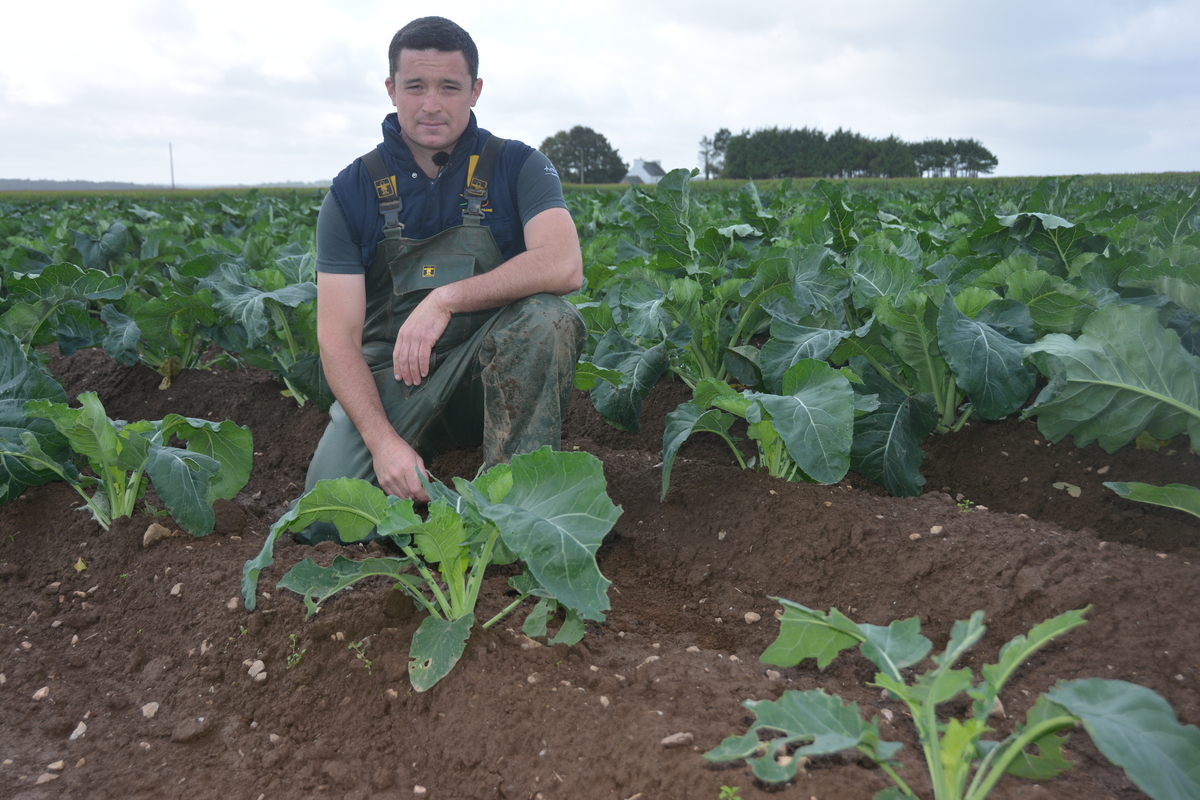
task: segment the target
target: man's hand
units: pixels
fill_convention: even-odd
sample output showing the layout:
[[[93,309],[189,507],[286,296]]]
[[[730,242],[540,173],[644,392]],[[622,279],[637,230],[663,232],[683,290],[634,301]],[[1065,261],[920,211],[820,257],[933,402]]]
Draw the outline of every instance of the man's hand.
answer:
[[[411,499],[428,502],[429,498],[419,480],[418,474],[428,478],[422,457],[398,435],[393,440],[377,450],[373,449],[373,465],[379,485],[387,494],[396,496],[402,499]]]
[[[399,330],[393,353],[394,375],[397,381],[402,381],[408,386],[419,385],[429,372],[431,349],[448,326],[452,313],[440,303],[436,290],[419,303]]]

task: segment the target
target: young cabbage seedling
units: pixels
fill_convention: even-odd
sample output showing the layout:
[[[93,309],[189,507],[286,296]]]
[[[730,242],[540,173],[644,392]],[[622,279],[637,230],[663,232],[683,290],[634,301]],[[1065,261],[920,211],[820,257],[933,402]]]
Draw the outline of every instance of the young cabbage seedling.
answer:
[[[340,556],[327,568],[307,558],[287,573],[278,585],[302,594],[311,616],[328,597],[365,577],[388,576],[428,614],[415,633],[410,647],[409,677],[416,691],[426,691],[449,672],[462,654],[475,620],[475,608],[487,566],[522,561],[525,570],[509,581],[519,597],[482,627],[489,628],[531,596],[540,600],[525,622],[525,632],[532,636],[544,634],[549,620],[561,606],[566,618],[553,641],[572,644],[582,639],[585,619],[602,620],[609,605],[606,591],[610,582],[600,574],[594,552],[622,511],[608,498],[601,462],[589,454],[556,452],[546,448],[513,458],[511,465],[497,465],[473,482],[455,478],[456,492],[437,481],[424,483],[432,500],[426,520],[415,514],[412,501],[388,496],[365,480],[345,479],[321,481],[274,525],[258,557],[246,563],[243,573],[243,595],[247,609],[255,608],[258,574],[273,563],[274,542],[287,530],[298,531],[315,521],[334,522],[344,542],[363,540],[373,528],[399,547],[404,556],[353,560]]]
[[[886,627],[855,623],[833,608],[828,615],[776,597],[784,607],[780,635],[762,656],[763,662],[790,667],[813,657],[823,669],[843,650],[856,647],[880,669],[872,684],[908,706],[922,746],[936,800],[983,800],[1006,773],[1035,780],[1051,779],[1072,765],[1061,753],[1069,732],[1080,722],[1099,750],[1154,800],[1178,800],[1200,797],[1200,728],[1180,725],[1168,703],[1149,689],[1122,681],[1093,679],[1060,682],[1030,708],[1025,722],[1001,740],[985,739],[990,714],[1005,683],[1028,658],[1057,637],[1082,624],[1088,608],[1070,611],[1036,625],[1001,648],[998,663],[983,666],[978,684],[970,670],[953,667],[985,633],[982,610],[954,625],[945,651],[932,657],[933,667],[907,681],[901,671],[924,660],[933,644],[921,634],[918,618],[892,622]],[[793,779],[800,758],[855,748],[874,760],[896,785],[875,795],[875,800],[899,800],[918,796],[899,776],[896,755],[903,745],[881,739],[877,719],[864,723],[855,704],[845,706],[839,698],[816,691],[786,691],[778,701],[745,701],[758,719],[744,735],[729,737],[704,756],[711,761],[747,759],[757,777],[771,783]],[[964,693],[973,700],[971,717],[941,722],[937,707]],[[760,742],[760,733],[777,736]]]
[[[25,407],[26,416],[50,420],[76,453],[86,457],[95,476],[81,476],[69,462],[61,463],[44,451],[34,434],[24,431],[19,438],[24,450],[4,453],[24,460],[69,482],[82,497],[96,521],[107,531],[114,519],[131,516],[151,481],[168,512],[181,528],[198,537],[210,533],[215,525],[214,500],[232,498],[248,481],[252,459],[252,437],[249,429],[227,420],[219,423],[172,414],[159,421],[140,421],[129,423],[109,419],[95,392],[79,394],[80,409],[46,400],[30,400]],[[167,445],[174,436],[188,443],[186,449]],[[86,494],[84,487],[96,486],[94,494]]]

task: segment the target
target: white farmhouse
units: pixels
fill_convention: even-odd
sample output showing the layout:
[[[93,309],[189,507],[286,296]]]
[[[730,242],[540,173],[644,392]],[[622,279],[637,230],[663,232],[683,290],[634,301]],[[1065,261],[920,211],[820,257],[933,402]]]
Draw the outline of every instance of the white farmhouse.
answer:
[[[628,173],[621,179],[621,183],[633,185],[646,184],[655,184],[666,174],[657,161],[645,161],[641,159],[635,159],[632,167]]]

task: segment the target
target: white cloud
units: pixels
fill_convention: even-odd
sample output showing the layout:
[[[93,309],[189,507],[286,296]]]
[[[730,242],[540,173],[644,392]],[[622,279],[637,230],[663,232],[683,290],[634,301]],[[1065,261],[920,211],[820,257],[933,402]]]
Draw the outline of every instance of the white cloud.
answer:
[[[981,139],[1000,159],[999,175],[1200,169],[1200,58],[1192,41],[1200,25],[1200,1],[1130,3],[1119,0],[968,2],[957,0],[845,0],[837,3],[767,0],[661,0],[653,4],[614,0],[577,8],[545,0],[514,5],[426,3],[421,12],[447,14],[471,31],[480,47],[484,93],[477,109],[482,126],[534,145],[559,130],[585,124],[605,135],[625,159],[659,159],[666,168],[696,166],[699,139],[725,126],[736,132],[766,127],[848,128],[873,137]],[[105,4],[70,0],[34,8],[5,4],[0,25],[8,34],[0,60],[0,177],[167,181],[166,143],[174,143],[179,181],[226,183],[326,179],[379,139],[379,122],[390,109],[382,87],[390,35],[409,18],[407,8],[384,2],[112,0]]]

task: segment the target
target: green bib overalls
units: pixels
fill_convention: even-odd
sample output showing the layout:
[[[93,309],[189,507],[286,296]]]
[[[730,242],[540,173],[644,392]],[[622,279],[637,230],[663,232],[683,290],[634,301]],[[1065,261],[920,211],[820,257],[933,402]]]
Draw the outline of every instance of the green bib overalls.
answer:
[[[386,229],[366,281],[367,305],[363,336],[363,355],[374,377],[385,411],[398,434],[426,460],[442,450],[482,445],[486,466],[509,461],[513,455],[561,444],[561,426],[574,382],[574,369],[585,342],[586,330],[577,309],[560,297],[539,293],[501,308],[454,315],[432,350],[429,376],[418,386],[409,387],[394,378],[392,356],[398,330],[411,312],[434,287],[493,270],[504,260],[489,229],[480,224],[492,164],[502,141],[492,136],[468,178],[463,223],[424,240],[405,239],[398,217],[400,202],[391,178],[391,199],[386,199],[388,178],[376,151],[364,158],[377,189]],[[370,448],[337,402],[330,409],[331,420],[317,448],[307,473],[306,492],[322,478],[353,477],[376,481]]]

